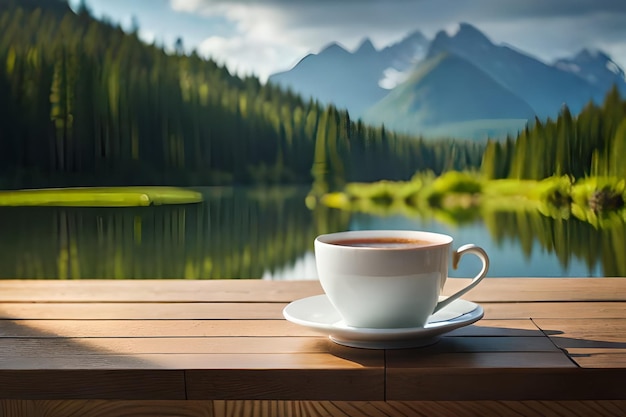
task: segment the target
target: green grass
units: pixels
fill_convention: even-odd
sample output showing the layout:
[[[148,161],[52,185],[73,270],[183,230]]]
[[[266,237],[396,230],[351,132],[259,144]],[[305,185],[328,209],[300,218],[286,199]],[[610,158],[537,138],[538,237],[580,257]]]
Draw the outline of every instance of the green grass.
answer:
[[[531,180],[503,179],[499,179],[497,180],[490,180],[485,182],[483,189],[483,194],[490,196],[518,196],[531,197],[535,192],[537,185],[537,181]]]
[[[452,225],[481,217],[481,213],[533,211],[557,219],[569,219],[572,215],[597,227],[608,227],[616,222],[626,220],[626,179],[593,177],[575,182],[567,176],[547,178],[539,181],[509,179],[487,180],[473,173],[449,172],[437,178],[430,175],[415,176],[411,181],[403,182],[382,181],[374,183],[353,183],[346,185],[344,191],[323,195],[320,203],[333,208],[382,215],[405,214],[441,218]]]
[[[140,187],[101,187],[34,189],[7,191],[0,191],[0,206],[59,206],[92,207],[126,207],[171,204],[185,204],[201,202],[203,197],[199,192],[175,187]]]

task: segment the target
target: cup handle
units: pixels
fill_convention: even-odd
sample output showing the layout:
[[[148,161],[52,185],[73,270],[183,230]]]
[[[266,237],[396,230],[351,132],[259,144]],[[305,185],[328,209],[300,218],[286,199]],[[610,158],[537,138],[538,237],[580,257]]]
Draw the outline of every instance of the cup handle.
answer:
[[[468,244],[462,246],[452,253],[452,265],[455,270],[462,256],[468,253],[476,256],[482,260],[482,268],[478,275],[473,278],[470,284],[465,287],[454,294],[441,301],[438,302],[433,312],[434,313],[440,310],[472,289],[486,276],[489,266],[489,259],[487,253],[482,248],[472,244]]]

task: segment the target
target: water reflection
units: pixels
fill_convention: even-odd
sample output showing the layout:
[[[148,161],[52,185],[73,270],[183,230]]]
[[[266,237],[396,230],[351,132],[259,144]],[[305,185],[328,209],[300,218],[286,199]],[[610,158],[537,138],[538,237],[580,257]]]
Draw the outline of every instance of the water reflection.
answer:
[[[513,240],[517,242],[524,257],[529,258],[534,248],[539,247],[553,255],[565,269],[575,261],[583,262],[591,275],[594,270],[599,270],[603,276],[626,276],[626,223],[622,221],[612,223],[611,227],[599,228],[573,217],[568,219],[556,219],[544,216],[536,212],[528,212],[520,211],[511,213],[503,212],[496,212],[491,216],[485,218],[485,223],[491,237],[495,242],[500,243]]]
[[[314,237],[328,228],[339,230],[347,227],[340,222],[345,213],[312,212],[305,207],[304,200],[308,189],[302,188],[207,188],[201,190],[206,198],[203,204],[125,208],[70,208],[48,207],[0,208],[0,278],[40,278],[59,279],[82,278],[176,278],[200,279],[221,278],[257,278],[295,263],[298,258],[311,249]]]
[[[451,224],[433,216],[398,214],[370,214],[337,210],[321,206],[309,211],[304,202],[308,188],[201,188],[205,198],[204,204],[105,209],[42,207],[0,209],[0,278],[35,278],[58,279],[95,278],[174,278],[205,279],[228,278],[314,279],[316,275],[312,253],[314,237],[322,233],[349,229],[384,228],[398,229],[405,228],[430,230],[451,234],[459,244],[473,242],[486,248],[493,259],[490,276],[626,276],[626,226],[623,221],[601,228],[574,218],[567,220],[549,217],[535,211],[483,212],[472,220],[459,224]],[[459,271],[452,271],[451,276],[469,276],[476,269],[469,258]]]

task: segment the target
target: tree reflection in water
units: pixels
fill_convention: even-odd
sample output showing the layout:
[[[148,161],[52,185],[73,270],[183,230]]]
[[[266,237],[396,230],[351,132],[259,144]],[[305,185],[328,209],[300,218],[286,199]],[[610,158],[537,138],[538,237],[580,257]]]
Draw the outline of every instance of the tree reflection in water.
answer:
[[[274,271],[287,270],[313,250],[313,240],[318,234],[349,229],[354,212],[332,209],[319,205],[311,210],[304,205],[308,187],[240,188],[202,188],[206,200],[202,204],[124,208],[64,208],[56,207],[0,208],[0,278],[32,278],[55,279],[104,278],[136,279],[163,278],[214,279],[233,278],[260,278]],[[553,254],[565,269],[573,259],[584,260],[590,270],[598,268],[605,276],[626,276],[626,226],[622,217],[594,225],[574,218],[563,219],[546,216],[536,211],[503,212],[474,210],[471,216],[464,214],[456,218],[465,222],[480,223],[496,245],[512,241],[521,249],[520,257],[528,257],[536,245]],[[384,224],[385,213],[377,213],[378,224]],[[433,213],[413,213],[412,216],[432,216]],[[455,216],[438,216],[453,222]]]

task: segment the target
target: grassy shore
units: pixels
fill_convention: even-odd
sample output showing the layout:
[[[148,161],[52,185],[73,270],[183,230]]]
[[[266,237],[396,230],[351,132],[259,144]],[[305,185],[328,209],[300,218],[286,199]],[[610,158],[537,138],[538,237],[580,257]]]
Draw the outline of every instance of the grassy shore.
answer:
[[[421,174],[405,182],[382,181],[373,183],[348,183],[343,191],[327,194],[321,197],[320,202],[327,206],[344,210],[357,211],[380,215],[405,214],[437,217],[456,223],[474,219],[486,212],[532,210],[554,218],[567,218],[573,216],[597,226],[604,226],[609,221],[626,221],[626,180],[612,177],[592,177],[577,181],[564,177],[551,177],[543,180],[485,179],[477,174],[452,171],[439,177]]]
[[[65,206],[88,207],[123,207],[174,204],[184,204],[202,202],[202,196],[199,192],[175,187],[134,187],[91,187],[17,190],[13,191],[0,191],[0,206]]]

